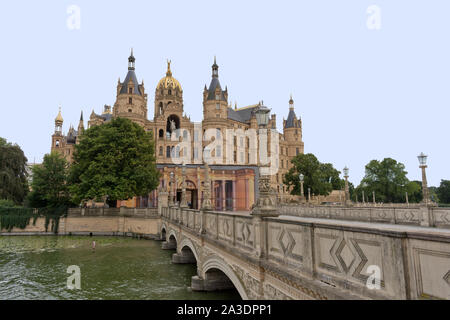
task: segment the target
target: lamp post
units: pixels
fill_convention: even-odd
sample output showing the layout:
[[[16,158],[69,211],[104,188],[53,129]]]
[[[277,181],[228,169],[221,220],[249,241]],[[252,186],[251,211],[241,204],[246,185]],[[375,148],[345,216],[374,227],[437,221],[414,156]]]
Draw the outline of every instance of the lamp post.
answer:
[[[311,198],[310,188],[308,186],[308,202],[310,202]]]
[[[427,155],[425,155],[422,151],[421,153],[418,157],[419,162],[421,170],[422,170],[422,183],[423,199],[423,203],[427,205],[430,204],[429,194],[427,185],[427,181],[425,168],[427,168],[426,161],[427,163]]]
[[[349,198],[350,200],[349,193],[349,186],[348,184],[349,170],[347,166],[345,166],[343,170],[345,181],[345,205],[348,205],[349,203]]]
[[[300,187],[301,198],[303,201],[304,197],[304,190],[303,186],[304,182],[304,176],[301,172],[299,175]]]

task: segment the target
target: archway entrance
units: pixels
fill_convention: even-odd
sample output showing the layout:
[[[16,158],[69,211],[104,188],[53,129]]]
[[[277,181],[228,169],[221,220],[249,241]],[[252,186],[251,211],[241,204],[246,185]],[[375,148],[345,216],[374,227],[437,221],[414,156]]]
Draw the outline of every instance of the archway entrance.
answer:
[[[190,180],[186,180],[186,200],[190,209],[198,209],[198,190],[196,187],[195,183]],[[177,190],[176,201],[180,203],[181,203],[181,197],[182,193],[181,184],[180,184],[178,189]]]

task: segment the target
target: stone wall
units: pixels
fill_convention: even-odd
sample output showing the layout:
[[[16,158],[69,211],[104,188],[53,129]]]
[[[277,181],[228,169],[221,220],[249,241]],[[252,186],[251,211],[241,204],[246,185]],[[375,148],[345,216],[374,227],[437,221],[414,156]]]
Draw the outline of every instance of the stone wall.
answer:
[[[141,209],[115,208],[76,208],[74,209],[69,209],[67,217],[62,217],[59,222],[58,234],[63,235],[73,234],[74,235],[88,235],[91,233],[95,235],[141,235],[151,237],[155,237],[158,233],[158,227],[159,219],[156,208]],[[24,229],[14,228],[9,232],[3,230],[0,235],[13,235],[26,234],[30,235],[39,234],[54,234],[50,232],[51,222],[48,228],[48,232],[45,231],[45,218],[38,218],[33,226],[33,219],[30,219],[29,225]]]

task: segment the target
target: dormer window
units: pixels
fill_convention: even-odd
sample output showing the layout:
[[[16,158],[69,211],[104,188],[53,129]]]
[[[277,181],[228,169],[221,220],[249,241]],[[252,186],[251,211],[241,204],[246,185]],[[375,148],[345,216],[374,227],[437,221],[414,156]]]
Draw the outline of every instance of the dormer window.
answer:
[[[129,94],[132,94],[133,90],[131,86],[129,89]]]
[[[220,100],[220,95],[218,94],[216,94],[216,98],[214,99],[219,100]]]

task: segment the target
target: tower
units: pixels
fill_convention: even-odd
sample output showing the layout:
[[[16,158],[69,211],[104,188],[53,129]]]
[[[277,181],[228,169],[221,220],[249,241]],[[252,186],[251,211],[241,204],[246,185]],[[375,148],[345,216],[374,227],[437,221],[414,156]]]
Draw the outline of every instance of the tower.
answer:
[[[220,84],[219,79],[218,69],[219,67],[216,62],[216,57],[214,57],[214,62],[212,66],[212,78],[208,89],[205,84],[203,95],[203,116],[204,120],[209,120],[213,119],[218,120],[226,120],[228,112],[228,93],[227,88],[223,91]]]
[[[205,84],[203,95],[203,119],[202,126],[204,130],[203,139],[212,143],[207,143],[211,146],[207,149],[204,149],[205,160],[210,157],[212,161],[218,164],[225,163],[227,151],[227,146],[225,142],[226,136],[226,130],[228,126],[228,93],[227,88],[223,91],[219,81],[218,66],[216,62],[216,57],[214,57],[214,62],[212,66],[212,78],[208,89]]]
[[[167,67],[166,76],[161,79],[158,83],[155,92],[155,102],[154,117],[155,119],[161,116],[167,117],[171,113],[175,113],[180,119],[183,112],[183,91],[179,81],[172,76],[171,66],[171,62],[169,59],[167,62]]]
[[[59,107],[59,111],[55,119],[55,130],[53,135],[52,136],[52,144],[51,149],[52,151],[61,147],[62,145],[63,139],[62,130],[63,120],[61,112],[61,107]]]
[[[144,126],[147,119],[147,95],[144,88],[144,83],[139,84],[135,72],[135,58],[133,54],[133,50],[131,48],[131,53],[128,59],[128,72],[125,78],[124,82],[120,82],[120,77],[117,86],[117,92],[116,101],[114,105],[114,112],[113,110],[114,117],[120,117],[127,118],[143,126]]]
[[[294,101],[291,94],[289,102],[289,111],[287,120],[283,120],[283,129],[284,137],[288,144],[288,156],[295,156],[299,154],[299,153],[303,153],[304,149],[302,139],[302,124],[301,119],[298,119],[295,113],[294,108]]]

